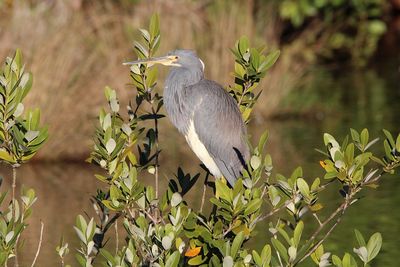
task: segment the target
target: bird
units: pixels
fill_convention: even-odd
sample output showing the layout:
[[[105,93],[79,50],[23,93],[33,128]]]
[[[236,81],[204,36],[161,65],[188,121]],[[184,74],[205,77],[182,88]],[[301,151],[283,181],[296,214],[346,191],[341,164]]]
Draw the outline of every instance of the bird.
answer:
[[[165,56],[132,61],[123,63],[124,65],[145,64],[160,64],[171,67],[164,85],[163,101],[168,117],[172,123],[185,138],[191,149],[207,168],[212,175],[217,178],[224,177],[232,188],[236,181],[242,174],[250,155],[246,137],[247,133],[245,125],[237,103],[234,99],[221,85],[214,81],[206,79],[204,75],[205,64],[193,50],[175,50],[170,52]]]

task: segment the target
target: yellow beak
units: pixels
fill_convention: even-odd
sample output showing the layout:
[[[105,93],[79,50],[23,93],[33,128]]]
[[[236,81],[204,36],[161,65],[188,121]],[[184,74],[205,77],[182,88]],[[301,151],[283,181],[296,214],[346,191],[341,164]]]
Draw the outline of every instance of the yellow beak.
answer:
[[[152,65],[157,64],[161,64],[167,66],[181,66],[177,63],[178,57],[173,55],[169,55],[171,56],[166,56],[153,58],[145,59],[134,61],[128,62],[124,62],[123,65],[127,65],[144,64],[150,64]]]

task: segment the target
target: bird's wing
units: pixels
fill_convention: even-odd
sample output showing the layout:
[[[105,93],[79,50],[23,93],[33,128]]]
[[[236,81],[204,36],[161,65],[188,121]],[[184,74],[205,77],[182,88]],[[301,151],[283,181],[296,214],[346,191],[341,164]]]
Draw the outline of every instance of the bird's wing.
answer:
[[[236,102],[220,85],[212,81],[202,79],[199,83],[183,88],[188,110],[193,110],[192,117],[195,131],[199,139],[203,144],[221,172],[231,185],[233,185],[249,156],[249,150],[246,141],[246,129]]]

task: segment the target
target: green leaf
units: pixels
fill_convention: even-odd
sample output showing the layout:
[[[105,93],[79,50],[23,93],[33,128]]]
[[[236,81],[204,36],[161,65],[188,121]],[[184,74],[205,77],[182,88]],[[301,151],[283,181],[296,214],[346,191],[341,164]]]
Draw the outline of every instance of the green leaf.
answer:
[[[150,22],[149,29],[151,37],[154,38],[158,35],[159,35],[159,17],[157,13],[156,13],[152,15]]]
[[[393,137],[390,132],[384,129],[383,130],[383,131],[391,147],[393,148],[395,147],[395,143]]]
[[[357,240],[360,247],[364,247],[362,246],[366,247],[366,243],[364,238],[359,230],[355,229],[354,230],[356,237]]]
[[[243,65],[237,62],[235,62],[234,66],[235,72],[238,76],[239,74],[239,78],[240,76],[241,78],[245,76],[246,72],[245,68],[242,66]]]
[[[364,128],[361,133],[361,143],[364,148],[368,143],[369,138],[369,134],[368,130]]]
[[[354,157],[354,145],[355,144],[351,143],[347,146],[345,153],[345,161],[347,165],[348,163],[348,166],[352,164]]]
[[[326,145],[330,144],[334,147],[339,147],[339,144],[338,143],[333,136],[327,133],[324,133],[323,137],[325,146],[328,146]]]
[[[353,140],[353,141],[358,142],[360,142],[360,136],[357,131],[351,128],[350,130],[351,136]]]
[[[267,55],[264,61],[260,64],[259,68],[261,71],[265,71],[267,70],[275,64],[278,59],[280,55],[280,50],[277,50]]]
[[[249,41],[247,37],[246,36],[242,36],[239,40],[238,43],[238,47],[239,51],[242,56],[245,54],[249,47]]]
[[[202,255],[197,255],[199,256],[196,256],[192,258],[188,261],[188,264],[192,266],[197,266],[203,263],[207,258],[204,258],[204,260]]]
[[[111,185],[110,188],[110,196],[111,200],[115,200],[119,199],[120,195],[121,197],[121,192],[115,185]]]
[[[105,249],[103,248],[100,249],[100,254],[108,261],[113,265],[113,266],[117,264],[117,262],[112,255],[112,254]]]
[[[231,248],[231,255],[234,260],[236,257],[237,252],[238,252],[242,245],[244,240],[244,234],[245,233],[241,232],[234,238]]]
[[[341,259],[337,256],[336,255],[332,255],[332,262],[335,266],[342,267],[342,263]]]
[[[227,200],[228,202],[232,202],[232,190],[220,179],[216,179],[215,183],[216,187],[216,194],[217,194],[223,199]]]
[[[83,216],[82,215],[78,215],[76,220],[76,224],[78,228],[84,232],[85,232],[87,228],[87,224]]]
[[[78,262],[82,267],[86,267],[87,265],[86,266],[86,261],[84,257],[82,255],[78,254],[75,255],[75,256]]]
[[[287,251],[285,247],[278,239],[272,238],[271,239],[272,244],[279,254],[284,260],[287,264],[288,262],[288,256]]]
[[[271,260],[272,253],[271,250],[271,246],[268,244],[264,246],[261,253],[261,259],[263,263],[263,264],[268,265],[269,265],[269,264]]]
[[[246,216],[251,214],[259,210],[261,206],[262,202],[262,199],[253,199],[253,200],[249,202],[245,209],[244,214]]]
[[[344,264],[341,266],[346,267],[356,267],[357,265],[356,261],[355,260],[350,254],[346,253],[345,254],[343,258],[342,264]]]
[[[302,195],[307,198],[310,198],[310,191],[309,186],[306,181],[302,178],[298,178],[296,182],[297,182],[297,186],[299,189]]]
[[[264,262],[261,259],[260,255],[254,250],[252,252],[253,260],[256,266],[263,266],[262,262]]]
[[[304,228],[304,223],[301,221],[299,221],[296,226],[294,232],[294,243],[295,247],[298,247],[300,242],[302,233]]]
[[[172,253],[167,259],[166,264],[165,262],[165,267],[177,267],[180,259],[180,256],[179,251],[176,251]]]
[[[382,244],[382,237],[380,233],[376,233],[372,235],[367,244],[368,258],[368,262],[369,262],[375,258],[379,252],[381,248]]]
[[[267,129],[266,131],[264,131],[260,138],[258,146],[258,154],[259,152],[261,155],[264,150],[264,148],[269,136],[269,133]]]

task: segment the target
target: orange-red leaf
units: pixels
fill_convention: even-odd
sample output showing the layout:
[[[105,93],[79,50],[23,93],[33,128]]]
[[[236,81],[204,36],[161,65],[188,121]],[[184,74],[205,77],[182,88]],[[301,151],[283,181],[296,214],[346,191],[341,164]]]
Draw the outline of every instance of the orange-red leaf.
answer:
[[[201,247],[193,247],[195,248],[190,248],[186,251],[185,256],[188,257],[193,257],[197,256],[200,252],[201,251]]]

